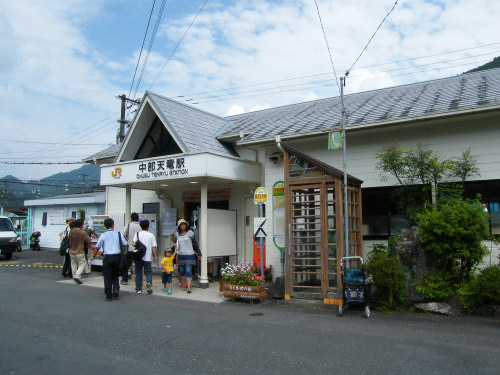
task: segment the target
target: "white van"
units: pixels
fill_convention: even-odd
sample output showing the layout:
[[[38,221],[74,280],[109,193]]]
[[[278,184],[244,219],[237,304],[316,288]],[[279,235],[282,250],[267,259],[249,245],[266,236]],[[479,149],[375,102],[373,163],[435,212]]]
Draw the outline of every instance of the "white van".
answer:
[[[8,260],[12,258],[12,253],[16,251],[17,243],[17,235],[11,220],[7,217],[3,216],[0,216],[0,254],[5,256],[5,259]]]

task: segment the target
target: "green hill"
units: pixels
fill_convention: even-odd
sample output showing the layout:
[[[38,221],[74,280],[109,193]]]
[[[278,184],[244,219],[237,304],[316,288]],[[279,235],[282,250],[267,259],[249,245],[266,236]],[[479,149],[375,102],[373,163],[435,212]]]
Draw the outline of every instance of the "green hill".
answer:
[[[32,180],[22,181],[13,176],[8,175],[0,179],[0,205],[4,207],[15,208],[23,207],[24,200],[49,197],[59,195],[79,193],[78,192],[93,190],[99,187],[100,179],[100,168],[93,164],[85,164],[79,168],[68,172],[60,173],[55,174],[37,181]]]
[[[500,67],[500,57],[495,57],[493,60],[476,68],[470,70],[464,73],[464,74],[467,73],[475,72],[484,70],[496,68]]]

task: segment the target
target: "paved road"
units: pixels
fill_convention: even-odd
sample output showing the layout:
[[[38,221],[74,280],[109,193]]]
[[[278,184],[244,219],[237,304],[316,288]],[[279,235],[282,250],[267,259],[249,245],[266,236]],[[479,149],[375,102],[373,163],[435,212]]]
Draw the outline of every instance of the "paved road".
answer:
[[[105,302],[102,289],[57,282],[62,280],[60,267],[62,258],[54,251],[16,253],[11,261],[0,260],[0,374],[276,374],[450,374],[498,374],[500,370],[500,320],[469,317],[450,318],[430,315],[406,313],[383,314],[374,312],[370,319],[363,319],[360,311],[348,311],[341,319],[327,309],[310,309],[265,303],[252,305],[230,301],[218,304],[122,292],[120,301]]]

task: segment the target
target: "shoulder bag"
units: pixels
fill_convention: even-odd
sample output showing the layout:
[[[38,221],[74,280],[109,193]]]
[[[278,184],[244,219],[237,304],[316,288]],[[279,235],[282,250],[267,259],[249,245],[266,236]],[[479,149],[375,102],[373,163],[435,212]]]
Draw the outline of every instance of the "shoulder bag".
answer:
[[[139,232],[137,232],[137,240],[135,243],[135,250],[136,250],[133,254],[134,260],[137,261],[141,261],[144,256],[146,252],[146,247],[139,239]]]

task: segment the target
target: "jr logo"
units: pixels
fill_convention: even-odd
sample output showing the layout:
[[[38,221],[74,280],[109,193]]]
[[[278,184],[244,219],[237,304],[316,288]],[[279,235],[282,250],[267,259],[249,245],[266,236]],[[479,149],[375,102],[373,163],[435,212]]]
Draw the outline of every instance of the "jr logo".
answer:
[[[111,172],[112,177],[116,178],[114,179],[119,179],[121,176],[122,169],[120,167],[116,167],[118,168],[115,168],[115,170]]]

